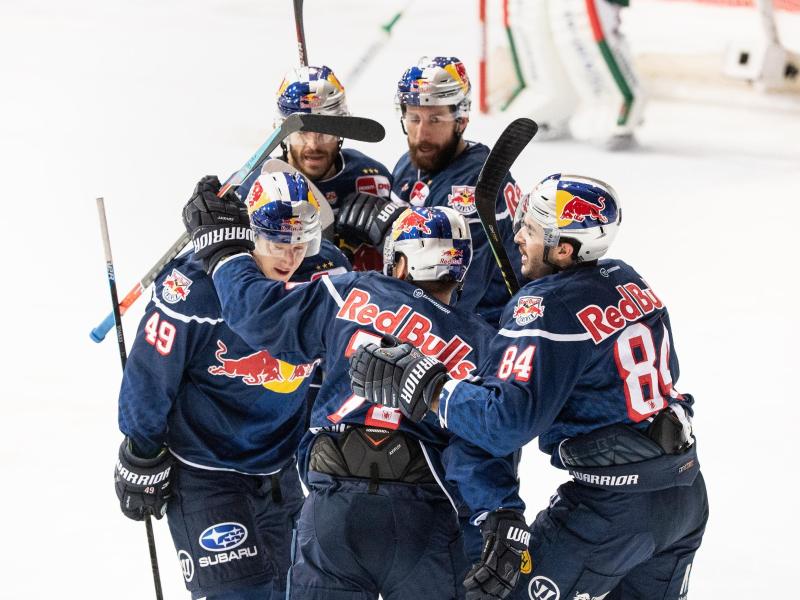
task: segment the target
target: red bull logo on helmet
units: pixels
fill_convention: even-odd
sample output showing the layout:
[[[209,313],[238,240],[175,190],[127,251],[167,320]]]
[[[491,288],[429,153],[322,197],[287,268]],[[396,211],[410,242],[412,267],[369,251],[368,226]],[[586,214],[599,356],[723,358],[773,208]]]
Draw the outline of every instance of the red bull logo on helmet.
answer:
[[[163,281],[162,288],[162,297],[167,303],[172,304],[185,300],[190,292],[191,280],[176,269],[173,269],[170,275]]]
[[[522,326],[530,323],[543,316],[545,307],[543,303],[543,298],[536,296],[523,296],[518,299],[513,311],[513,317],[518,325]]]
[[[606,208],[604,196],[598,197],[598,205],[577,196],[572,196],[564,205],[559,214],[559,219],[563,221],[576,221],[582,223],[588,218],[603,224],[608,223],[608,218],[601,213]]]
[[[247,197],[247,205],[248,213],[251,214],[256,210],[266,203],[266,199],[264,197],[263,199],[264,193],[263,187],[257,179]]]
[[[468,215],[476,212],[475,199],[475,186],[451,186],[451,193],[448,197],[448,206],[453,208],[462,215]]]
[[[422,215],[411,210],[407,210],[405,215],[400,217],[396,225],[394,226],[395,232],[398,235],[402,233],[411,233],[415,230],[423,234],[429,235],[432,233],[427,224],[428,220]]]
[[[440,260],[440,264],[445,265],[459,265],[463,263],[464,256],[463,250],[455,248],[452,248],[444,251],[441,259]]]
[[[315,93],[313,92],[308,94],[307,94],[300,97],[300,109],[313,109],[321,107],[324,103],[324,99]]]

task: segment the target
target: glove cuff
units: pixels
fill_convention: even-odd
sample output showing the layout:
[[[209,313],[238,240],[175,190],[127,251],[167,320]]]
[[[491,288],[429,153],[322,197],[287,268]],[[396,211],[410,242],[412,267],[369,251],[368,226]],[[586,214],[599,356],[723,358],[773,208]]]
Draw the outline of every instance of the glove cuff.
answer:
[[[151,468],[157,466],[165,461],[170,456],[168,450],[165,446],[160,449],[157,455],[151,458],[143,458],[134,454],[133,445],[130,439],[126,437],[123,441],[120,447],[120,456],[124,458],[127,462],[134,466],[142,468]]]

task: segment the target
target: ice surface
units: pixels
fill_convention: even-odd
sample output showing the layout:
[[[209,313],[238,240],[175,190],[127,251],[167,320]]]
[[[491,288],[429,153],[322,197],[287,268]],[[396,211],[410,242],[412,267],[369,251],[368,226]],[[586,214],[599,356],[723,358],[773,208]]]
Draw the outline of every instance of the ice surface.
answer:
[[[283,70],[297,62],[290,2],[245,0],[31,0],[12,2],[0,2],[0,161],[4,193],[0,224],[4,276],[2,303],[5,325],[0,361],[3,384],[0,442],[2,532],[0,598],[148,598],[152,592],[144,528],[120,515],[110,477],[120,436],[115,423],[120,364],[113,339],[94,345],[87,334],[107,312],[109,304],[94,198],[105,195],[121,295],[125,293],[180,232],[179,210],[199,176],[236,170],[271,131],[273,96]],[[795,478],[797,391],[792,391],[798,360],[796,234],[792,228],[800,199],[800,111],[791,99],[774,105],[760,97],[745,95],[712,103],[652,102],[639,135],[641,149],[612,155],[571,141],[531,145],[512,170],[524,189],[552,171],[580,172],[612,182],[625,202],[625,224],[611,254],[635,264],[670,308],[683,371],[678,388],[696,395],[699,451],[711,498],[711,521],[693,570],[692,599],[780,597],[796,589],[798,522]],[[461,56],[476,80],[477,30],[472,2],[415,3],[396,29],[393,41],[348,92],[352,112],[380,120],[388,129],[386,142],[365,150],[392,167],[405,144],[392,104],[392,89],[402,70],[423,53]],[[392,10],[388,3],[308,0],[306,18],[309,57],[344,74]],[[521,479],[531,519],[564,478],[532,445],[525,452]],[[156,531],[166,599],[186,597],[166,524],[158,521]],[[474,114],[466,137],[492,143],[509,118]],[[130,342],[144,301],[124,319]]]

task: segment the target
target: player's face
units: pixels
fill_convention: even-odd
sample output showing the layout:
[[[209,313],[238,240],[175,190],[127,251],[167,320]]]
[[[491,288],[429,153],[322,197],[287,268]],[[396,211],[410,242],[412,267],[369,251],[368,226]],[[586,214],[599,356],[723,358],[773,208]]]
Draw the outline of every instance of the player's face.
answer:
[[[418,168],[425,171],[439,171],[447,165],[455,155],[460,138],[458,134],[465,126],[466,118],[456,119],[450,107],[446,106],[407,106],[402,120],[406,131],[410,157],[413,164]]]
[[[335,161],[339,151],[339,138],[330,135],[311,132],[295,132],[288,137],[288,162],[311,180],[318,180],[333,175]]]
[[[305,256],[307,243],[293,244],[279,243],[268,240],[263,236],[257,235],[255,248],[253,255],[259,267],[267,278],[280,281],[288,281],[300,265]]]
[[[521,272],[527,279],[534,280],[552,273],[554,268],[544,263],[544,229],[530,217],[526,216],[522,222],[521,226],[515,235],[514,240],[518,246],[521,256]]]

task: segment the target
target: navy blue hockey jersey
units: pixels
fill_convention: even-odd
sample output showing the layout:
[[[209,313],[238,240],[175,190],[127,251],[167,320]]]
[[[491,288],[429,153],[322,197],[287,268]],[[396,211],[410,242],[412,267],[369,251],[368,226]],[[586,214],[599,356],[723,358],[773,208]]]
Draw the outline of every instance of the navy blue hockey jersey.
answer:
[[[316,362],[288,363],[250,347],[224,323],[213,283],[191,252],[172,260],[154,282],[152,297],[140,325],[125,368],[119,400],[119,425],[141,455],[152,455],[164,444],[184,463],[202,468],[230,470],[252,474],[272,473],[285,466],[295,455],[305,427],[306,398]],[[310,277],[328,270],[347,268],[347,261],[330,242],[324,242],[319,255],[305,260],[299,268]]]
[[[552,455],[554,465],[561,465],[557,457],[559,442],[617,422],[637,425],[669,404],[680,402],[688,408],[693,401],[689,394],[680,395],[674,387],[680,373],[667,310],[657,295],[635,270],[620,260],[601,260],[538,279],[523,287],[504,311],[501,329],[491,344],[490,361],[481,366],[482,385],[453,381],[446,383],[438,410],[442,425],[500,457],[539,437],[540,450]]]
[[[226,322],[254,348],[263,348],[282,360],[302,364],[323,360],[326,366],[326,375],[312,411],[311,430],[303,445],[308,448],[314,432],[350,424],[368,425],[406,431],[420,441],[430,465],[442,482],[442,460],[463,476],[472,478],[469,485],[458,488],[472,496],[464,497],[473,513],[500,507],[521,508],[513,461],[494,459],[481,451],[470,453],[462,448],[463,441],[449,446],[452,435],[441,428],[432,413],[418,425],[404,419],[399,410],[365,403],[363,398],[354,395],[350,384],[348,359],[360,344],[379,341],[385,332],[418,346],[423,353],[440,358],[455,379],[464,380],[475,370],[494,331],[476,316],[440,303],[410,283],[371,272],[325,277],[309,284],[287,285],[265,279],[249,255],[240,255],[222,263],[213,274]],[[443,486],[452,499],[457,497],[452,486]]]
[[[476,312],[492,325],[497,326],[504,307],[510,297],[489,245],[476,210],[474,194],[478,176],[485,160],[489,153],[489,148],[483,144],[468,142],[467,148],[444,169],[436,173],[422,172],[412,164],[408,152],[402,156],[393,170],[393,193],[401,200],[409,202],[413,206],[449,206],[464,215],[470,227],[473,244],[473,259],[466,276],[462,295],[458,302],[458,306],[470,312]],[[496,218],[501,238],[515,270],[520,263],[518,250],[513,241],[512,216],[520,197],[520,191],[510,174],[506,178],[496,201]]]
[[[331,177],[321,180],[315,180],[314,183],[327,200],[336,216],[342,199],[354,192],[361,192],[388,198],[391,192],[391,174],[383,164],[354,149],[345,148],[341,150],[337,163],[339,170]],[[353,265],[356,270],[382,270],[382,254],[369,245],[338,240],[335,242],[352,256]],[[246,197],[250,188],[261,173],[258,169],[246,179],[239,188],[242,198]]]

